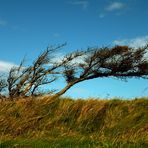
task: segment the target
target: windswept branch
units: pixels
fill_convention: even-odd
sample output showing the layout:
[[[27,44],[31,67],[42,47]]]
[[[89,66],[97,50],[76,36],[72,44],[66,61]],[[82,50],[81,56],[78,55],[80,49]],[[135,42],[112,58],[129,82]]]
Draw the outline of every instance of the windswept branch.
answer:
[[[148,78],[148,57],[144,55],[148,54],[148,44],[144,47],[135,49],[127,46],[117,46],[109,48],[108,47],[100,48],[94,48],[85,53],[85,55],[81,60],[81,62],[76,64],[72,66],[69,64],[65,66],[64,64],[64,68],[63,75],[67,83],[67,85],[60,91],[55,95],[57,97],[63,94],[70,88],[77,83],[87,80],[89,80],[102,77],[114,77],[122,79],[134,77],[137,78]]]
[[[7,78],[7,82],[2,79],[0,81],[0,93],[6,88],[8,89],[9,95],[11,99],[22,96],[38,95],[43,85],[49,85],[54,82],[59,78],[63,77],[66,82],[66,86],[58,92],[53,94],[52,97],[58,97],[62,95],[75,84],[88,80],[104,77],[113,77],[121,79],[132,78],[132,77],[139,78],[148,78],[148,45],[137,49],[126,46],[116,46],[109,48],[110,47],[96,48],[90,48],[84,51],[75,51],[69,54],[67,54],[59,60],[55,61],[54,59],[55,51],[66,45],[65,44],[56,47],[50,46],[36,58],[31,66],[24,66],[24,59],[18,67],[12,67]],[[49,89],[48,92],[52,92]]]

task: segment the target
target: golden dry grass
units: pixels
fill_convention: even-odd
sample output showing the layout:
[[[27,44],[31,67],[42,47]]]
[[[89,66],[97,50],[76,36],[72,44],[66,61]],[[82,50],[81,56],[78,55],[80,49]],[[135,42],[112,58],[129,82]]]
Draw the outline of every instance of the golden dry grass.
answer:
[[[107,140],[115,142],[124,141],[135,142],[142,141],[146,143],[148,142],[148,99],[144,98],[132,100],[120,100],[116,99],[112,100],[98,100],[94,99],[84,100],[74,100],[66,98],[56,99],[47,98],[43,99],[34,99],[29,98],[25,99],[21,99],[14,101],[4,101],[0,102],[0,140],[4,140],[22,138],[29,138],[33,139],[44,138],[53,139],[63,137],[73,137],[83,139],[83,137],[87,137],[94,140],[101,141],[105,141]]]

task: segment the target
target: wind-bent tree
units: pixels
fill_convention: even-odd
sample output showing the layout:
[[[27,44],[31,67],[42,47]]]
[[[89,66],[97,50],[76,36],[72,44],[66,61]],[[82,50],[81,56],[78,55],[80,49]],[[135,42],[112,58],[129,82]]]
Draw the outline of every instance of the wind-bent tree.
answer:
[[[58,97],[65,93],[66,91],[74,85],[80,82],[97,78],[106,77],[114,77],[122,79],[131,78],[131,77],[140,78],[148,78],[148,46],[146,45],[145,47],[139,48],[137,49],[126,46],[117,46],[110,48],[106,47],[102,48],[96,48],[92,49],[87,52],[85,52],[85,56],[82,57],[81,62],[71,64],[67,63],[63,65],[64,69],[62,72],[67,84],[62,90],[57,93],[56,93],[54,97]]]
[[[66,55],[62,58],[58,60],[54,60],[54,55],[56,50],[64,46],[63,45],[56,47],[49,47],[42,53],[35,60],[31,66],[24,66],[24,59],[18,67],[13,67],[10,71],[6,82],[5,80],[1,79],[0,82],[0,94],[6,87],[8,92],[11,99],[19,97],[23,97],[33,95],[37,95],[41,93],[40,88],[44,85],[49,85],[54,82],[59,78],[64,77],[66,82],[66,86],[58,92],[54,93],[51,97],[56,98],[62,95],[69,89],[74,85],[80,82],[97,78],[106,77],[114,77],[118,78],[123,79],[134,77],[139,78],[148,78],[148,45],[137,49],[126,46],[116,46],[109,48],[110,47],[98,48],[91,48],[85,51],[76,51]],[[50,89],[47,93],[53,92]]]
[[[53,82],[58,78],[57,75],[58,73],[59,75],[59,70],[61,69],[63,65],[67,64],[71,61],[77,57],[81,56],[84,53],[82,52],[77,52],[79,51],[69,54],[68,54],[60,61],[55,61],[53,60],[54,58],[55,51],[64,46],[66,45],[64,44],[57,47],[48,47],[44,52],[39,55],[37,59],[35,59],[35,60],[31,66],[24,67],[24,60],[22,60],[22,61],[18,67],[12,67],[9,72],[7,79],[7,84],[5,81],[5,83],[1,81],[2,85],[1,83],[0,90],[4,89],[3,88],[3,85],[6,84],[8,91],[10,100],[11,99],[21,97],[23,97],[33,95],[37,95],[42,93],[40,89],[41,86],[49,84]],[[51,90],[47,91],[49,92],[46,91],[46,93],[50,93],[53,91]]]

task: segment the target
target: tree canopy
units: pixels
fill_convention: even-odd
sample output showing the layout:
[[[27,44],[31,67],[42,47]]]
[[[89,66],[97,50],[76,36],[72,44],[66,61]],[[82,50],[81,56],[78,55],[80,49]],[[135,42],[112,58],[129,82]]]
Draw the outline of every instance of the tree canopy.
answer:
[[[127,46],[119,46],[117,45],[113,47],[107,47],[97,48],[99,47],[91,48],[86,49],[88,50],[75,51],[71,53],[67,54],[59,60],[54,60],[54,55],[57,50],[66,45],[64,44],[56,47],[50,46],[36,58],[33,63],[29,66],[25,66],[24,63],[25,60],[23,59],[19,66],[12,67],[7,76],[8,77],[0,76],[0,92],[1,96],[5,91],[11,99],[22,96],[21,97],[38,95],[42,94],[39,88],[44,85],[49,85],[62,77],[66,80],[66,86],[58,92],[51,90],[49,90],[43,93],[48,94],[52,93],[52,97],[58,97],[62,95],[69,89],[74,85],[80,82],[97,78],[106,77],[115,77],[120,79],[133,78],[131,77],[140,78],[148,78],[148,45],[140,48],[134,48]]]

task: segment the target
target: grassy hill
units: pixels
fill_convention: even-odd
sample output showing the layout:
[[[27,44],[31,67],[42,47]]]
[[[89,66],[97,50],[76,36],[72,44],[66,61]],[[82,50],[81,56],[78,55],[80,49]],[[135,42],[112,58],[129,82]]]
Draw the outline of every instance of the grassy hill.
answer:
[[[35,99],[26,99],[22,99],[14,101],[0,101],[0,148],[11,147],[39,148],[46,147],[57,148],[64,147],[71,148],[80,147],[85,148],[89,147],[91,148],[114,147],[112,148],[119,147],[138,147],[136,148],[144,147],[148,147],[148,98],[144,98],[132,100],[120,100],[116,99],[110,100],[97,100],[93,99],[85,100],[73,100],[68,98],[52,99],[48,98],[42,99],[39,98]]]

